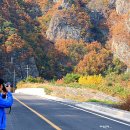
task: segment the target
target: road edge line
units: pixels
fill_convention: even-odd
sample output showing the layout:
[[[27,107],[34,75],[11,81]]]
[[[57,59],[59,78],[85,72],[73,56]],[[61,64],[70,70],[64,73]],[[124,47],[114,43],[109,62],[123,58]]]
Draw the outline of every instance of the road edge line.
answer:
[[[71,107],[71,108],[75,108],[75,109],[83,111],[97,116],[110,120],[114,122],[116,122],[120,124],[122,124],[126,126],[129,126],[130,127],[129,121],[127,124],[126,122],[128,121],[124,121],[124,122],[121,120],[116,118],[116,119],[112,117],[110,117],[100,113],[92,111],[88,109],[83,108],[75,106],[74,104],[74,106],[60,101],[58,101],[51,99],[46,99],[48,100],[56,102],[63,105]]]

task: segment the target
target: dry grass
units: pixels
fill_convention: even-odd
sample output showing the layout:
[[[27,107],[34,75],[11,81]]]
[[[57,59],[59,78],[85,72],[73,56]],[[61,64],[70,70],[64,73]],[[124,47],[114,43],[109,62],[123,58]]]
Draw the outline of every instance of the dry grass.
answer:
[[[125,102],[120,105],[120,108],[125,110],[130,111],[130,95],[126,98]]]
[[[42,83],[29,83],[19,82],[17,85],[18,90],[20,88],[40,88],[44,87]]]
[[[100,92],[96,90],[93,90],[89,88],[74,88],[62,86],[57,86],[47,83],[30,83],[20,82],[17,84],[17,88],[44,88],[44,89],[46,93],[46,94],[62,98],[74,100],[80,102],[84,102],[94,98],[95,97],[96,99],[95,95],[101,95],[99,94],[103,95]],[[101,98],[103,97],[101,96],[100,98],[99,96],[97,97],[101,99],[99,100],[106,100]]]
[[[28,83],[20,82],[17,84],[17,88],[44,88],[46,93],[46,94],[59,97],[62,98],[64,98],[73,100],[78,101],[86,101],[86,98],[82,97],[80,94],[76,96],[73,94],[67,93],[67,90],[66,92],[65,87],[63,87],[59,86],[61,87],[50,85],[51,84],[47,84],[43,83],[45,84],[41,83]]]

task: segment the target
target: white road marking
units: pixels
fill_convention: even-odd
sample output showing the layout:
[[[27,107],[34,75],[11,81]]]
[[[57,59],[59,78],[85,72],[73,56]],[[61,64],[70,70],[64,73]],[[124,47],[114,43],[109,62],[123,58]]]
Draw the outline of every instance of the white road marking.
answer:
[[[45,100],[52,101],[63,105],[68,106],[72,108],[74,108],[78,110],[84,111],[84,112],[92,114],[106,119],[116,122],[120,124],[122,124],[130,127],[130,124],[120,121],[117,120],[106,116],[105,115],[101,115],[87,110],[74,106],[64,103],[60,101],[57,101],[52,99],[48,99],[44,97],[36,96]]]
[[[108,125],[101,125],[98,127],[105,129],[110,129],[113,128]]]
[[[68,104],[58,101],[53,100],[51,99],[47,99],[48,100],[56,102],[60,104],[74,108],[85,112],[88,113],[101,117],[107,119],[118,123],[121,124],[125,125],[130,127],[130,124],[125,123],[121,121],[119,121],[115,119],[113,119],[104,115],[101,115],[87,110],[74,106]],[[45,99],[47,98],[43,98]]]

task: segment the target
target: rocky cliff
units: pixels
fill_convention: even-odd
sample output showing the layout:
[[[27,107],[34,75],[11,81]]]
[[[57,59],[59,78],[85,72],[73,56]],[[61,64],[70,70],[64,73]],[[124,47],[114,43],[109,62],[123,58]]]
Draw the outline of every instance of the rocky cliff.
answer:
[[[3,77],[11,81],[13,80],[12,75],[15,69],[16,75],[16,81],[26,78],[27,74],[26,68],[29,67],[29,75],[33,76],[35,77],[39,75],[44,77],[48,79],[55,77],[53,76],[61,77],[67,73],[72,71],[77,63],[81,61],[79,52],[83,52],[82,58],[89,52],[84,50],[87,45],[95,42],[101,44],[102,47],[106,48],[108,41],[110,41],[111,45],[114,55],[130,67],[130,62],[129,64],[130,56],[130,17],[129,12],[130,4],[130,0],[68,0],[0,0],[0,49],[0,65],[1,69],[0,72],[0,77]],[[111,13],[116,11],[110,21],[108,20]],[[56,42],[60,44],[61,41],[62,47],[59,44],[59,51],[56,47]],[[75,61],[75,57],[80,60],[76,60],[76,64],[73,64],[71,60]],[[70,53],[68,55],[64,54],[64,50],[66,50]],[[85,46],[78,45],[78,43],[83,43]],[[112,58],[109,59],[112,64]],[[71,43],[68,41],[74,41]],[[59,38],[61,40],[58,42]]]
[[[106,20],[104,12],[100,10],[98,12],[98,7],[97,7],[93,9],[91,5],[92,3],[89,2],[87,6],[86,3],[85,3],[81,1],[74,2],[71,2],[67,0],[63,0],[61,4],[56,8],[55,12],[50,21],[49,26],[46,32],[47,38],[52,41],[54,42],[58,39],[73,39],[80,40],[80,39],[87,42],[98,41],[102,42],[100,43],[105,43],[108,33],[108,29],[106,25]]]
[[[76,17],[77,16],[72,16],[74,17],[70,16],[69,18],[66,16],[61,15],[61,17],[59,14],[55,14],[57,15],[53,16],[53,18],[51,19],[49,27],[46,33],[47,34],[47,38],[52,41],[54,41],[58,39],[75,39],[77,40],[84,39],[84,40],[88,38],[87,35],[87,34],[86,32],[86,36],[82,36],[82,34],[81,34],[84,29],[81,25],[77,23],[76,25],[72,25],[72,24],[68,22],[71,18],[71,22],[72,20],[74,24]]]
[[[113,35],[112,38],[112,49],[115,55],[116,56],[122,61],[126,64],[127,64],[128,68],[130,68],[130,13],[129,15],[130,7],[130,0],[117,0],[116,3],[116,12],[123,18],[119,21],[115,23],[117,24],[113,27],[119,28],[117,27],[120,27],[120,30],[117,31],[120,31],[115,34],[117,35]]]
[[[116,0],[116,9],[117,13],[121,15],[121,14],[125,14],[129,12],[130,10],[130,0]]]

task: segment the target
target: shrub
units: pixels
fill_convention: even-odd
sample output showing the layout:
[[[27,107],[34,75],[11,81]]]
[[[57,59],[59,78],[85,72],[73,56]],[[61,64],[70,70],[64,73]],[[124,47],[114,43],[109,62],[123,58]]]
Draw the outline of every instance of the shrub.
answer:
[[[115,85],[113,84],[120,81],[120,76],[113,72],[111,73],[107,75],[106,75],[105,79],[106,81],[106,85],[108,86],[112,86],[107,84],[110,84]]]
[[[63,84],[64,83],[64,79],[62,78],[63,79],[58,79],[56,82],[56,84]]]
[[[13,43],[9,41],[6,41],[5,44],[7,45],[11,45]]]
[[[124,73],[126,74],[122,74],[121,77],[123,81],[130,81],[130,73]]]
[[[102,83],[103,79],[104,78],[100,75],[95,75],[93,76],[86,76],[80,77],[78,82],[80,83],[78,84],[82,84],[93,85],[97,85]]]
[[[31,76],[27,77],[24,81],[25,82],[38,83],[43,83],[44,81],[41,77],[37,77],[35,78]]]
[[[125,88],[124,88],[119,84],[118,83],[116,84],[115,85],[114,89],[113,89],[116,94],[122,93],[125,92]]]
[[[44,87],[45,92],[48,96],[49,95],[54,91],[52,89],[48,87]]]
[[[25,88],[23,87],[25,83],[22,79],[22,81],[20,81],[16,84],[16,88]]]
[[[109,81],[108,83],[107,81],[107,86],[113,86],[113,83]]]
[[[70,73],[72,74],[67,74],[64,78],[64,83],[69,84],[67,83],[78,82],[78,80],[80,77],[80,75],[79,74]]]
[[[122,108],[122,109],[130,111],[130,94],[125,100],[126,101],[119,106]]]

